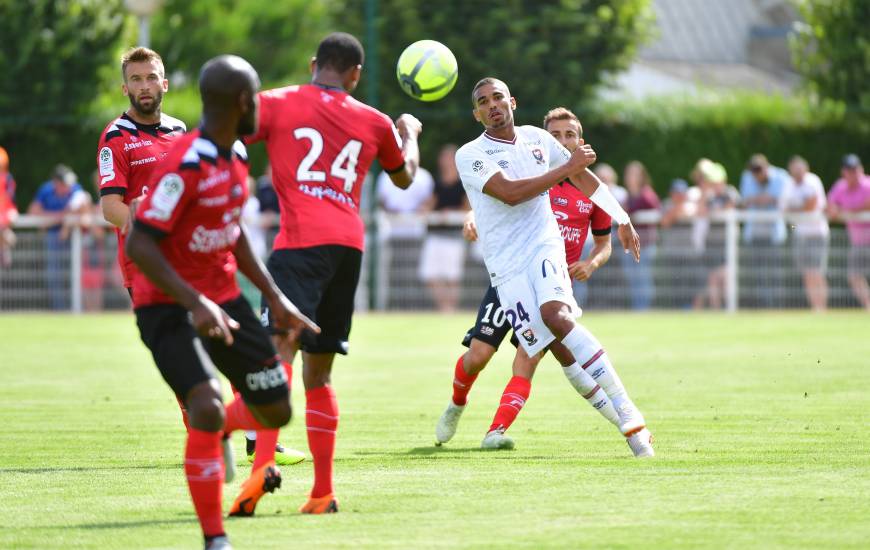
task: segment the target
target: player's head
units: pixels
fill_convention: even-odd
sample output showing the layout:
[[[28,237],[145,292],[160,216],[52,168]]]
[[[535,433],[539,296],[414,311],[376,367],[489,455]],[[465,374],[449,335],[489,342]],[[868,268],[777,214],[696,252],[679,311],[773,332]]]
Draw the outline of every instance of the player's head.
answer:
[[[472,91],[473,117],[488,130],[496,130],[509,126],[513,126],[513,112],[516,108],[516,100],[511,96],[507,85],[502,81],[493,77],[486,77],[477,82]]]
[[[206,119],[235,121],[237,135],[251,135],[256,132],[258,103],[257,92],[260,86],[259,76],[254,68],[243,58],[233,55],[221,55],[210,60],[204,64],[200,72],[199,82],[200,92],[203,104],[203,112]]]
[[[163,96],[168,89],[169,84],[166,78],[163,62],[159,54],[149,48],[137,47],[127,51],[122,55],[121,62],[123,82],[123,93],[127,95],[134,110],[143,115],[149,115],[159,112]]]
[[[315,57],[311,61],[311,69],[316,79],[319,72],[331,72],[339,76],[343,86],[348,92],[352,92],[359,82],[364,61],[364,49],[357,38],[347,33],[341,32],[334,32],[323,39],[318,46]]]
[[[558,142],[572,152],[578,148],[582,142],[582,126],[577,116],[571,111],[563,107],[558,107],[549,111],[545,116],[543,122],[543,128],[556,138]]]

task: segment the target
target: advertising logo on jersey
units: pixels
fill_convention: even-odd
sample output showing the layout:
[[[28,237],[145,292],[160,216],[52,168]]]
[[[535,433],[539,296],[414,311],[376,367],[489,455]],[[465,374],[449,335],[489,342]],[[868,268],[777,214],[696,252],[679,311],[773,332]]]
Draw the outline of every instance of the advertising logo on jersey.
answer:
[[[183,193],[184,189],[184,184],[182,179],[178,174],[170,173],[164,176],[159,182],[151,198],[151,203],[149,208],[144,214],[145,219],[152,219],[160,221],[165,221],[169,220]]]
[[[593,203],[581,200],[577,200],[576,205],[577,208],[580,213],[591,213],[593,209]]]
[[[557,206],[565,207],[568,206],[568,200],[564,197],[554,197],[553,199],[553,203]]]
[[[544,156],[542,150],[538,148],[533,148],[532,151],[533,156],[538,163],[539,164],[543,164],[545,163]]]
[[[530,327],[521,333],[522,336],[530,346],[535,344],[538,341],[534,334],[533,330]]]

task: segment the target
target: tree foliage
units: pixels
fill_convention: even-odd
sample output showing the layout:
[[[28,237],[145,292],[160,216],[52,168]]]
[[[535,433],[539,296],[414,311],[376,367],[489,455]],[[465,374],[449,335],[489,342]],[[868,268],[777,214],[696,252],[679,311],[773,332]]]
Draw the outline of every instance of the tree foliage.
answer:
[[[407,110],[424,121],[423,147],[431,161],[434,144],[426,139],[426,126],[435,126],[442,143],[447,140],[465,142],[480,130],[470,115],[470,91],[476,81],[485,76],[494,76],[506,81],[518,102],[517,122],[539,124],[545,112],[556,105],[576,107],[591,97],[594,89],[608,74],[626,68],[634,57],[638,47],[648,35],[652,14],[648,0],[504,0],[500,2],[467,1],[417,2],[413,0],[370,0],[347,3],[335,16],[342,28],[360,37],[366,46],[367,58],[360,95],[365,99],[374,100],[382,110],[393,115]],[[425,38],[441,41],[453,51],[459,63],[459,77],[454,91],[443,100],[428,105],[405,96],[396,81],[395,64],[402,50],[411,43]],[[377,46],[376,52],[366,28],[366,9],[376,8],[374,23]]]
[[[799,26],[792,42],[795,63],[811,88],[822,97],[843,101],[852,110],[858,110],[866,115],[870,114],[870,87],[867,82],[870,75],[870,33],[867,29],[867,24],[870,19],[870,2],[863,0],[799,0],[798,5],[805,23]]]
[[[62,161],[72,164],[87,158],[93,166],[93,147],[84,158],[81,140],[69,139],[71,133],[79,128],[95,95],[99,93],[102,70],[116,58],[124,22],[119,0],[0,0],[0,70],[4,77],[0,82],[0,143],[9,150],[12,169],[21,186],[22,196],[18,202],[26,201],[35,185],[47,178],[53,163]],[[98,136],[94,135],[94,148]]]
[[[265,84],[280,84],[305,77],[308,73],[308,62],[318,42],[329,31],[328,0],[168,0],[153,19],[151,27],[153,46],[162,55],[168,73],[181,72],[194,82],[202,64],[215,55],[231,53],[245,57],[258,71]]]

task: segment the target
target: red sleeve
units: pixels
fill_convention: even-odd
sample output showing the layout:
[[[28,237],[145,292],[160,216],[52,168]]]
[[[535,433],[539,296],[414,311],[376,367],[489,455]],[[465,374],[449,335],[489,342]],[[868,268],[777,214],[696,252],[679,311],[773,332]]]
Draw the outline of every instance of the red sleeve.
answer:
[[[404,155],[401,148],[401,139],[395,125],[383,114],[384,128],[383,134],[378,149],[378,159],[384,170],[388,173],[396,173],[404,167],[405,161]]]
[[[98,150],[97,161],[98,172],[100,176],[100,195],[119,194],[124,198],[128,187],[129,166],[126,153],[121,145],[122,140],[118,139],[107,138],[107,131],[102,134]]]
[[[195,197],[197,188],[195,176],[197,172],[193,170],[183,170],[163,174],[153,191],[147,195],[137,210],[136,220],[137,226],[144,226],[151,230],[150,232],[160,235],[165,235],[171,232]]]
[[[269,136],[271,123],[273,115],[276,99],[274,95],[270,90],[258,93],[259,100],[258,117],[258,125],[256,133],[244,137],[244,142],[248,144],[266,140]]]
[[[590,224],[593,235],[605,235],[611,233],[612,221],[611,217],[602,209],[595,205],[593,205],[593,209],[590,218]]]

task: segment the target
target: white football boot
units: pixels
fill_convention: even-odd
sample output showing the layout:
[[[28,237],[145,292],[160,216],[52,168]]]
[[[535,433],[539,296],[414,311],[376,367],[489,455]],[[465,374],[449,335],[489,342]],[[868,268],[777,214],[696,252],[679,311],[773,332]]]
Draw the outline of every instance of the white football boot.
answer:
[[[626,441],[632,451],[635,457],[640,458],[652,457],[656,455],[652,446],[653,441],[653,437],[649,430],[644,428],[625,439]]]
[[[504,429],[499,428],[488,432],[482,441],[481,446],[482,449],[503,449],[508,450],[513,449],[515,445],[513,440],[504,434]]]
[[[631,400],[625,400],[616,410],[619,420],[619,430],[624,435],[629,435],[634,432],[638,432],[645,427],[645,420],[643,416]]]
[[[436,436],[436,445],[439,446],[449,441],[455,435],[460,418],[466,406],[458,406],[451,400],[437,423],[435,432]]]
[[[227,537],[225,536],[216,537],[206,544],[205,550],[233,550]]]

